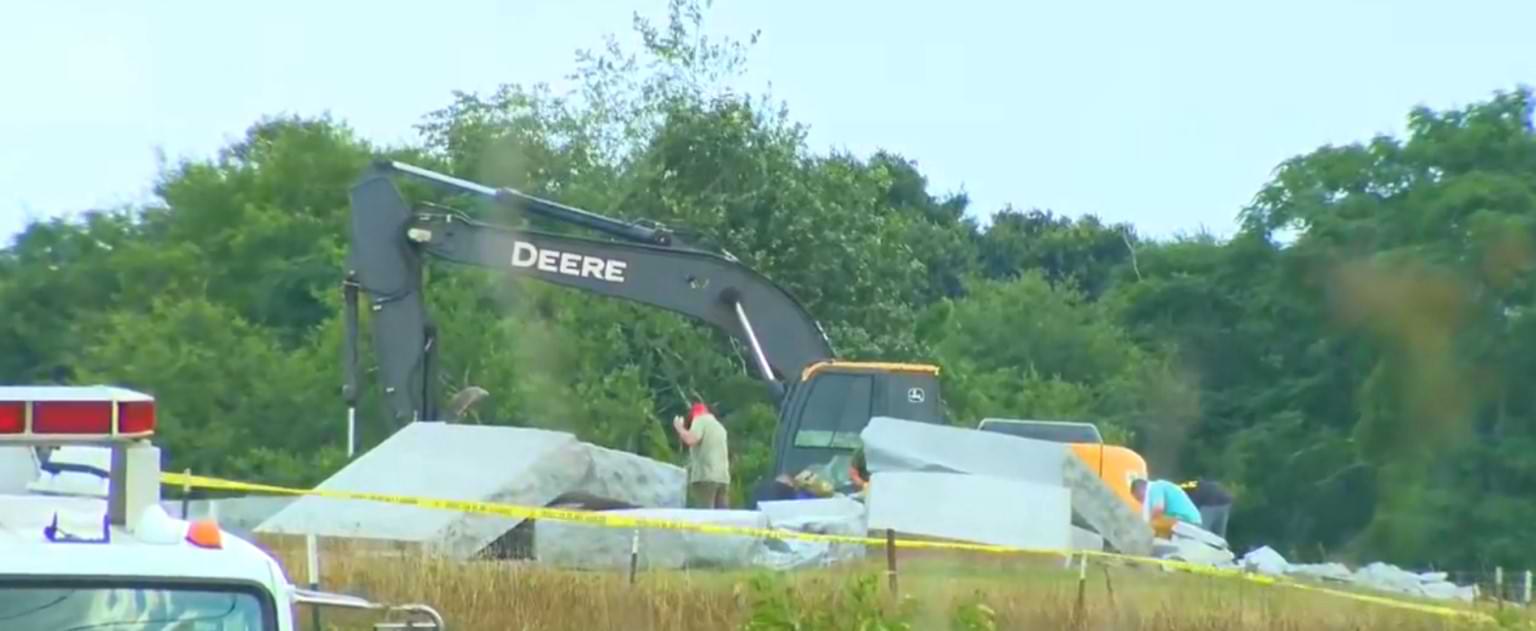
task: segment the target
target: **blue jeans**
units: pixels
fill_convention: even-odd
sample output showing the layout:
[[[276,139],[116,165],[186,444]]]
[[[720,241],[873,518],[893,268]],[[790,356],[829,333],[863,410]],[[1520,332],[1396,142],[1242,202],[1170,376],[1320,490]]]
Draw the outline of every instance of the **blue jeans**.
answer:
[[[1227,527],[1231,504],[1223,504],[1221,505],[1203,506],[1199,509],[1201,514],[1202,528],[1225,539],[1227,535]]]

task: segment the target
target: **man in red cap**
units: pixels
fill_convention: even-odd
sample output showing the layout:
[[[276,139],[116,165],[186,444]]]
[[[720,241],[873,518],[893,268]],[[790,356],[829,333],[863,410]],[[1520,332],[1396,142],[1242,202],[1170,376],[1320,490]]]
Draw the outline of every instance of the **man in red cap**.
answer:
[[[674,417],[673,425],[681,441],[689,450],[688,467],[688,505],[693,508],[729,509],[728,494],[730,479],[728,459],[728,432],[703,402],[693,403],[687,423],[681,416]]]

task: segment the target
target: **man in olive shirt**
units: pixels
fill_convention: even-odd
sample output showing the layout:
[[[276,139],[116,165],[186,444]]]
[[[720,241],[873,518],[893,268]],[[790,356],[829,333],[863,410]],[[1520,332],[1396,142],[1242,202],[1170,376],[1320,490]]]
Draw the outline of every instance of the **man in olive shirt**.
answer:
[[[692,406],[687,423],[682,417],[674,417],[674,427],[680,439],[689,450],[689,457],[687,466],[689,506],[693,508],[729,509],[728,494],[730,479],[728,459],[728,432],[704,403],[696,403]]]

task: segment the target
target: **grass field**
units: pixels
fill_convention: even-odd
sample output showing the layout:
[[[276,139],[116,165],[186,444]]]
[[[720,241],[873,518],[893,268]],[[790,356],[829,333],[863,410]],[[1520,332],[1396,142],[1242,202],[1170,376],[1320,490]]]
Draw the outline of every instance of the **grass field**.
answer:
[[[1487,627],[1305,591],[1164,571],[1147,567],[1090,565],[1079,616],[1077,570],[1064,568],[1060,560],[905,552],[898,572],[900,599],[891,596],[882,563],[869,562],[836,569],[783,573],[704,571],[641,572],[632,586],[624,573],[566,571],[513,562],[460,562],[410,554],[377,554],[344,542],[326,542],[322,547],[322,588],[393,602],[420,602],[436,606],[454,630],[705,630],[984,629],[1205,630],[1228,629],[1282,630],[1389,629],[1399,631]],[[306,580],[302,542],[271,538],[262,542],[278,556],[295,582]],[[370,618],[340,617],[327,612],[323,627],[367,629]],[[1506,609],[1501,617],[1513,624],[1528,624]]]

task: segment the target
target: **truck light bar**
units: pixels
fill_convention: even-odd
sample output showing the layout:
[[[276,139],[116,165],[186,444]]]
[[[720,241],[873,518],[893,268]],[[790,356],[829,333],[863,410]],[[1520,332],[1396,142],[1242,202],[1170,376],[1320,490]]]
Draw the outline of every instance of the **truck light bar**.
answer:
[[[0,434],[20,434],[26,429],[25,420],[25,405],[21,403],[5,402],[0,402]]]
[[[0,442],[73,442],[130,440],[152,436],[156,427],[156,412],[154,399],[148,395],[124,389],[107,387],[39,387],[0,387]]]

